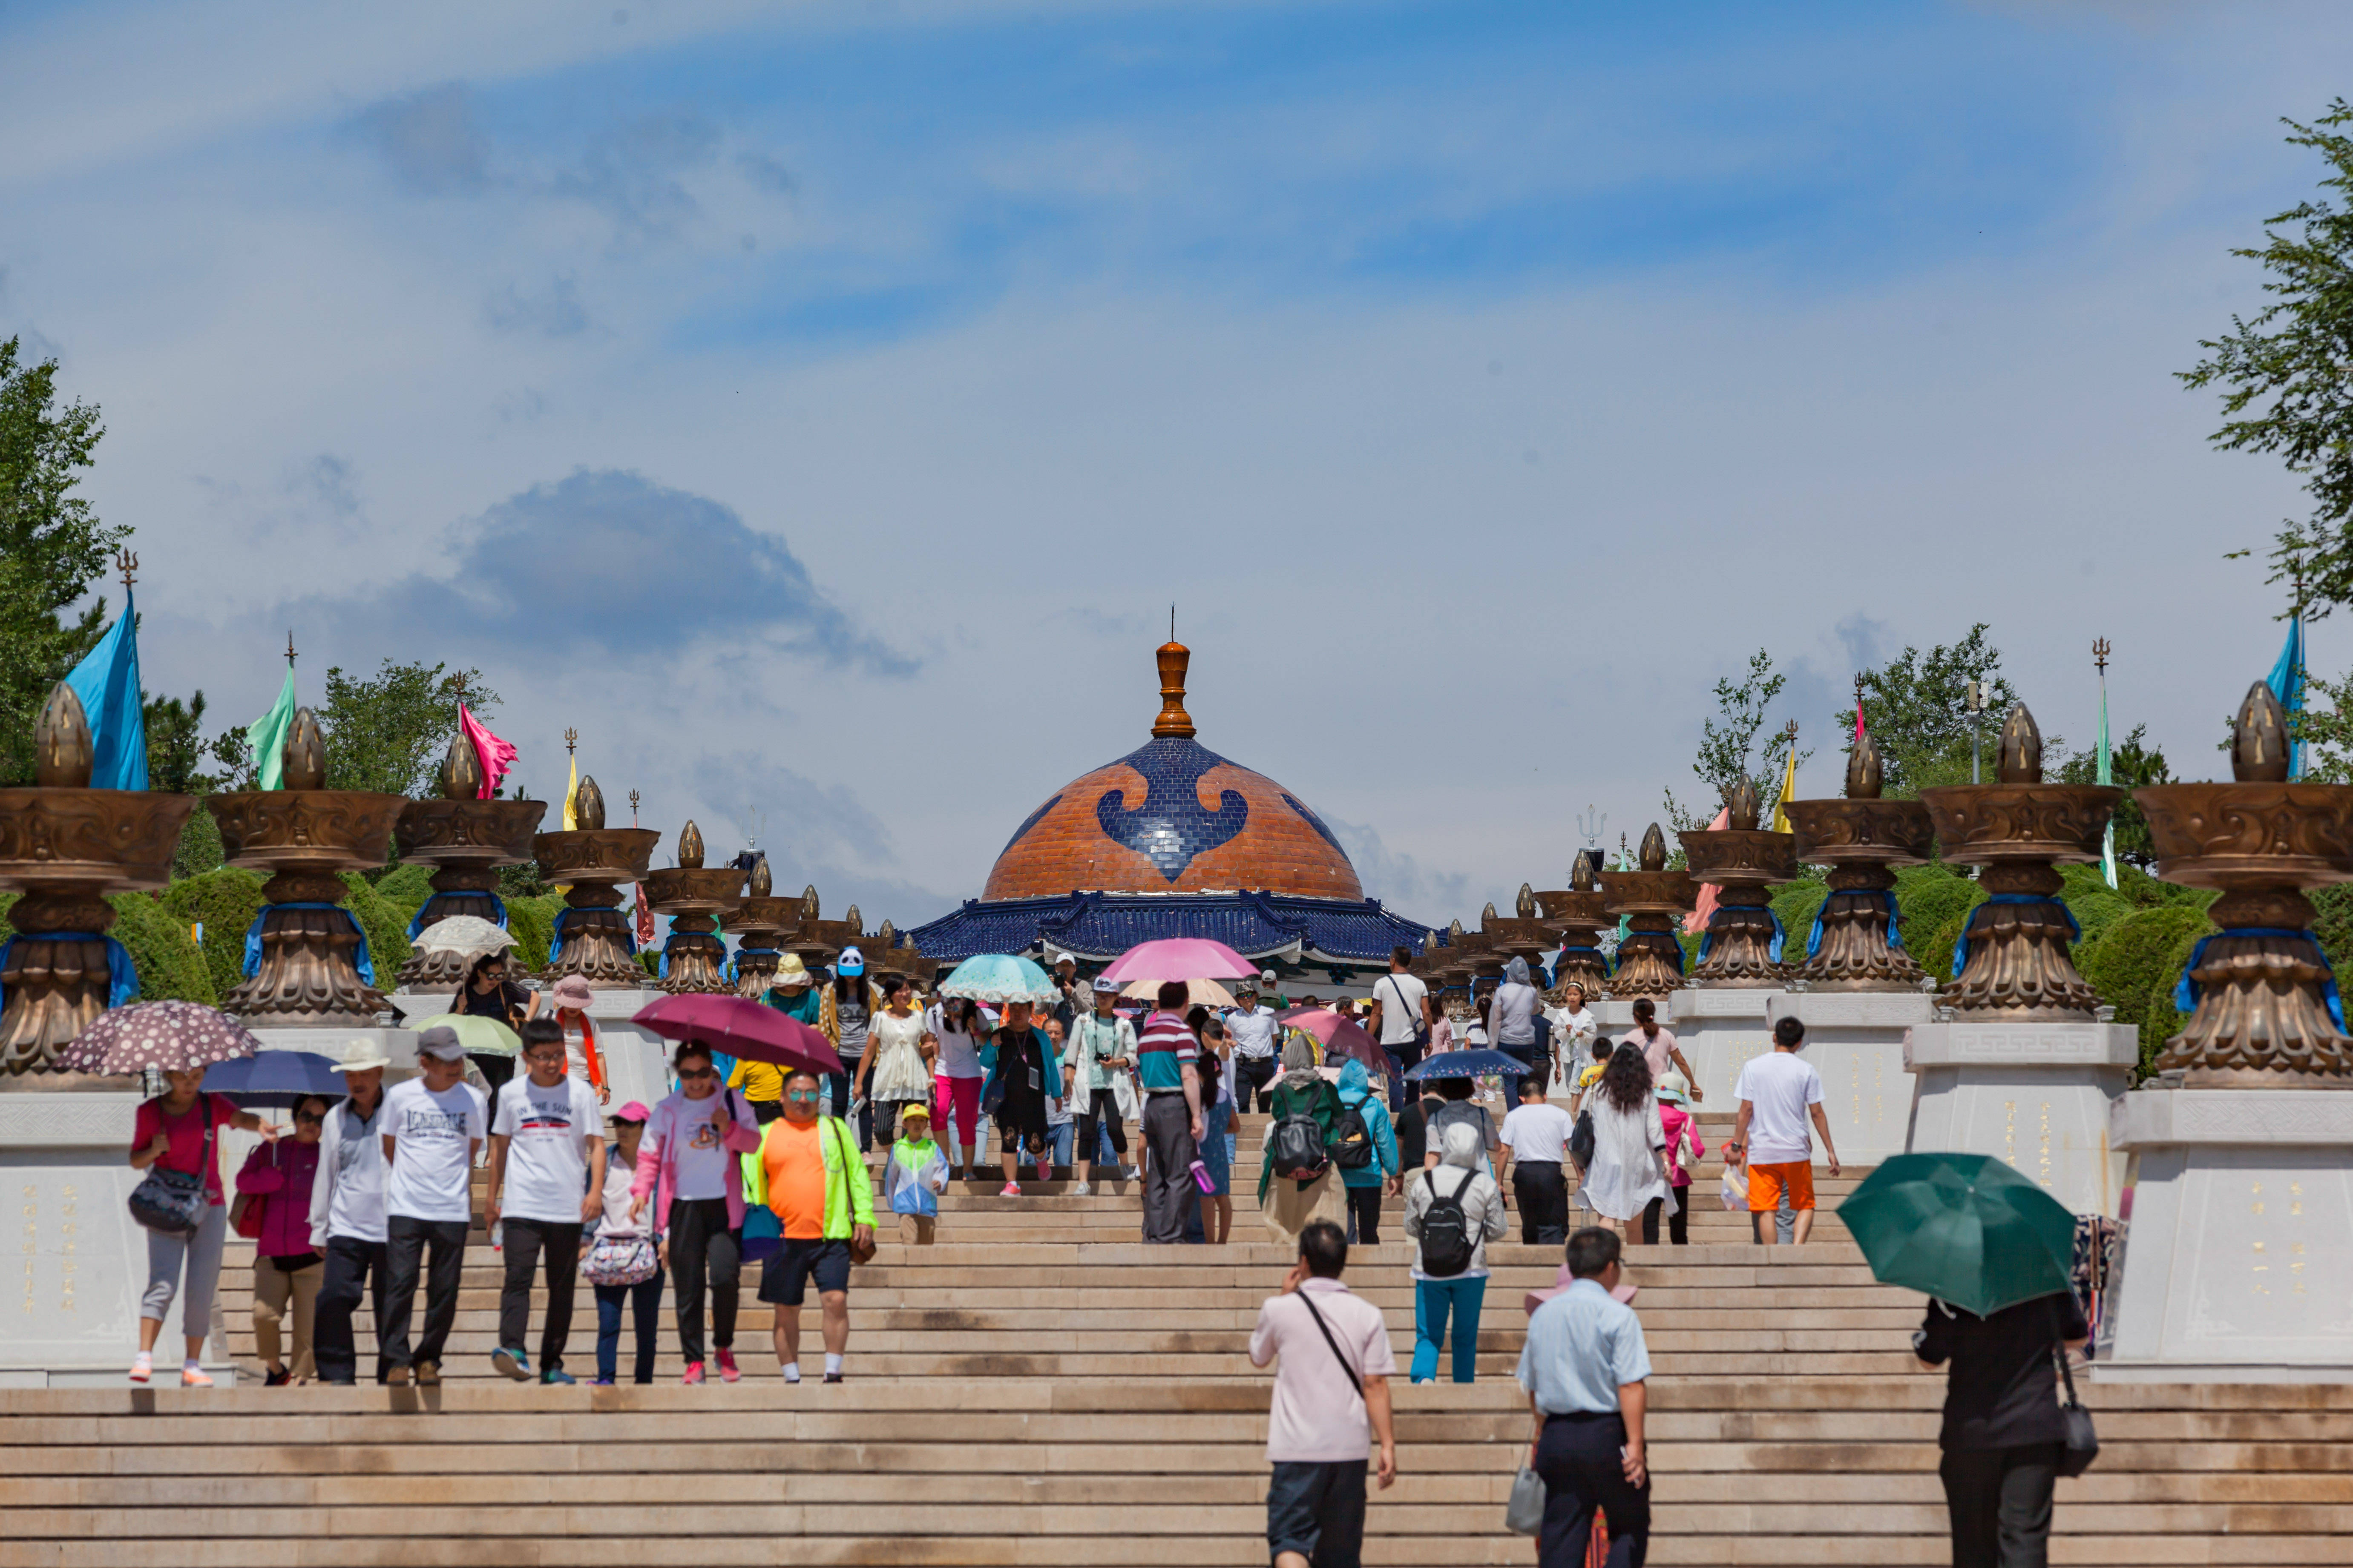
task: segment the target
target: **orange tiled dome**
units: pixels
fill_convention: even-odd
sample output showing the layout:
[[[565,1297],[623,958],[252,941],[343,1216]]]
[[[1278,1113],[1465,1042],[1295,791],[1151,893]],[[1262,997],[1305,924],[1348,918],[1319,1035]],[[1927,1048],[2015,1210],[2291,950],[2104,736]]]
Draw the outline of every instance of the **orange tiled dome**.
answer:
[[[1223,758],[1198,742],[1181,700],[1189,651],[1173,641],[1157,651],[1165,702],[1149,742],[1128,755],[1087,773],[1055,793],[1018,827],[992,868],[982,896],[985,901],[1063,895],[1074,891],[1176,892],[1248,889],[1357,902],[1365,894],[1345,850],[1314,810],[1273,781]]]

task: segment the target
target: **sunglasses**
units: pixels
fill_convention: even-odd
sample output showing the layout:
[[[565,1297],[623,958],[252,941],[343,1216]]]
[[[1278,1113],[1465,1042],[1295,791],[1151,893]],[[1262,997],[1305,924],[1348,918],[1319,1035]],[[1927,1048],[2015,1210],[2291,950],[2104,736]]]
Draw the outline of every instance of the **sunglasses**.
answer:
[[[299,1110],[295,1113],[294,1120],[299,1122],[319,1123],[323,1121],[322,1114],[315,1111]]]
[[[795,1103],[801,1104],[808,1104],[817,1102],[820,1097],[819,1093],[813,1091],[795,1091],[787,1094],[786,1098]]]
[[[682,1081],[695,1081],[716,1079],[718,1075],[713,1068],[707,1068],[702,1069],[681,1069],[678,1075]]]

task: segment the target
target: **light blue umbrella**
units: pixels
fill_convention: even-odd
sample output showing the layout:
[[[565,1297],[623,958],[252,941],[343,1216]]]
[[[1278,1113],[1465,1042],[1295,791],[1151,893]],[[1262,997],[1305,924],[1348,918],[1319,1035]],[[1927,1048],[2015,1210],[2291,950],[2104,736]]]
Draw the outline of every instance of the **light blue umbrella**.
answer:
[[[1042,968],[1026,958],[1002,954],[977,954],[961,963],[938,987],[939,994],[954,998],[967,998],[991,1004],[1025,1002],[1049,1006],[1060,999],[1059,990]]]

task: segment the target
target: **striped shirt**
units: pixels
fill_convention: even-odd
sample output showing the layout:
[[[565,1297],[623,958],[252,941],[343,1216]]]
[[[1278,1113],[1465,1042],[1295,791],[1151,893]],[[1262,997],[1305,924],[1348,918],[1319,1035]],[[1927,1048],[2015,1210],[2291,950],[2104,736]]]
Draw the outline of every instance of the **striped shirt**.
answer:
[[[1181,1015],[1156,1010],[1149,1016],[1138,1039],[1138,1068],[1141,1083],[1147,1093],[1182,1091],[1184,1068],[1198,1060],[1198,1042]]]

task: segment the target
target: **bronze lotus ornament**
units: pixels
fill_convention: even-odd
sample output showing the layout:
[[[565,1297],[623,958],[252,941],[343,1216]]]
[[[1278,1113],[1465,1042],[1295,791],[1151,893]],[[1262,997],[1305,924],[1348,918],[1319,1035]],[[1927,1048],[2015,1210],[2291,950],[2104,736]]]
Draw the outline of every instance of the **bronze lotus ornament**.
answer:
[[[1767,895],[1770,886],[1797,879],[1796,836],[1759,829],[1763,807],[1754,781],[1744,778],[1724,791],[1726,827],[1679,834],[1693,880],[1718,888],[1718,900],[1706,925],[1705,953],[1683,982],[1691,988],[1752,988],[1786,984],[1788,967],[1772,954],[1777,928]]]
[[[465,915],[498,921],[500,867],[531,861],[535,831],[547,807],[547,802],[480,798],[484,776],[475,747],[461,732],[452,738],[438,773],[438,798],[412,801],[403,810],[395,827],[395,844],[402,859],[437,867],[431,880],[432,894],[419,912],[421,930],[451,916]],[[470,962],[464,953],[419,947],[399,972],[397,984],[402,990],[453,987],[463,980]],[[510,954],[510,967],[530,973],[543,954],[524,954],[519,948]]]
[[[704,841],[697,825],[689,819],[679,837],[679,867],[648,872],[643,879],[650,908],[671,918],[670,934],[664,949],[668,973],[656,984],[671,994],[713,994],[735,989],[723,973],[726,946],[717,933],[721,918],[736,914],[746,873],[734,864],[706,868]]]
[[[1867,732],[1849,752],[1845,799],[1790,802],[1786,809],[1798,839],[1798,859],[1828,867],[1829,891],[1820,910],[1820,941],[1816,951],[1791,967],[1791,979],[1810,990],[1863,992],[1917,992],[1927,977],[1912,955],[1891,940],[1896,931],[1893,896],[1896,867],[1926,861],[1934,854],[1934,824],[1921,802],[1881,799],[1883,769],[1877,743]]]
[[[1618,950],[1616,965],[1608,981],[1608,994],[1613,998],[1662,997],[1683,986],[1682,951],[1674,930],[1680,917],[1696,906],[1699,888],[1689,872],[1666,869],[1667,853],[1662,829],[1653,822],[1642,837],[1636,870],[1599,872],[1608,915],[1628,917],[1629,929]]]

